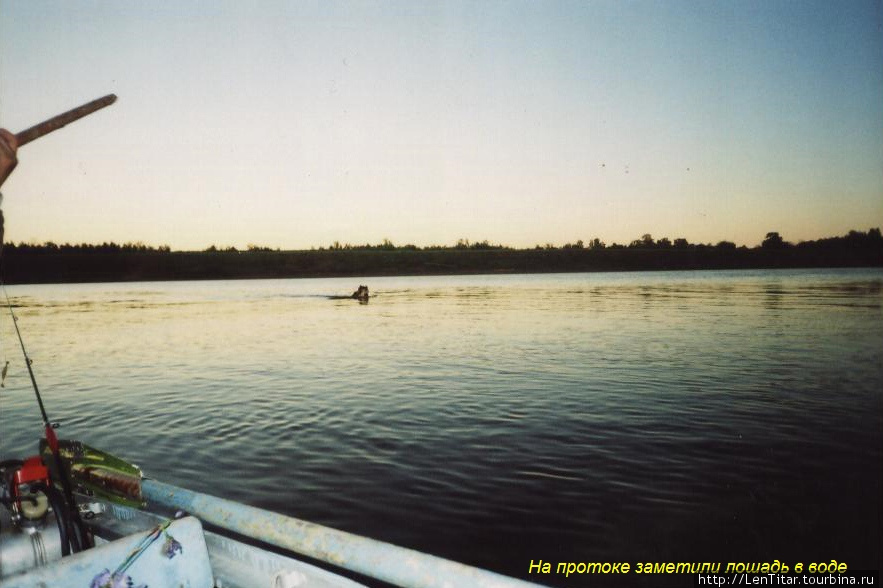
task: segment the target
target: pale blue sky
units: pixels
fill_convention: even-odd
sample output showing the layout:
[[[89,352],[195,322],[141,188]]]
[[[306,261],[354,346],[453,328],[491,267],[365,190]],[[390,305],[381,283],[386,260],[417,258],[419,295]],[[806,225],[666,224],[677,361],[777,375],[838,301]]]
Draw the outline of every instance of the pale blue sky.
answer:
[[[138,241],[181,249],[252,243],[287,249],[390,239],[397,243],[452,244],[460,237],[523,246],[591,239],[625,243],[647,233],[705,243],[724,239],[754,246],[773,229],[794,242],[883,225],[883,22],[881,1],[746,1],[260,2],[232,1],[181,2],[0,0],[0,125],[15,131],[111,91],[120,97],[114,106],[21,149],[19,167],[4,187],[8,239],[63,242]]]

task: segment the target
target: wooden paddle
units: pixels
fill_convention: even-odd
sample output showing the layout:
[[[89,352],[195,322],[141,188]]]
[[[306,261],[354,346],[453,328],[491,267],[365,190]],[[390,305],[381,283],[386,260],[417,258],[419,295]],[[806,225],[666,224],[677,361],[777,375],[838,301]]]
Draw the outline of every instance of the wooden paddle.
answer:
[[[15,136],[19,147],[65,126],[66,125],[114,103],[117,98],[115,94],[110,94],[53,117],[18,133]]]

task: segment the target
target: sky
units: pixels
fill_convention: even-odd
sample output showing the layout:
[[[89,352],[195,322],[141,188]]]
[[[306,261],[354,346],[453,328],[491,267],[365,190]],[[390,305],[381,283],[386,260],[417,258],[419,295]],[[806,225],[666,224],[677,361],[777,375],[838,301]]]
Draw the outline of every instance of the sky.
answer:
[[[118,94],[114,105],[20,149],[18,168],[3,187],[7,242],[140,242],[186,250],[218,246],[306,249],[340,243],[455,244],[459,238],[525,247],[593,239],[626,244],[644,235],[755,246],[772,230],[794,243],[883,225],[883,2],[816,0],[393,1],[76,1],[0,0],[0,126],[15,132],[104,94]]]

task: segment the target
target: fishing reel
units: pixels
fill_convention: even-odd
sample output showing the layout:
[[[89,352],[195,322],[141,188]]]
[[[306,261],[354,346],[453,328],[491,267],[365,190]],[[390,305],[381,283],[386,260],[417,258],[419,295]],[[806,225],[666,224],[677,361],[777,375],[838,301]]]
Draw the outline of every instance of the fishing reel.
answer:
[[[0,462],[0,502],[5,508],[0,511],[0,577],[42,565],[83,549],[86,544],[82,533],[74,522],[70,511],[61,494],[54,486],[49,470],[38,455],[24,460],[7,460]]]
[[[0,499],[10,510],[13,522],[18,526],[33,526],[44,520],[49,511],[49,499],[45,490],[51,485],[48,470],[43,464],[39,457],[32,457],[24,461],[8,460],[0,463],[0,475],[4,476],[0,484]]]

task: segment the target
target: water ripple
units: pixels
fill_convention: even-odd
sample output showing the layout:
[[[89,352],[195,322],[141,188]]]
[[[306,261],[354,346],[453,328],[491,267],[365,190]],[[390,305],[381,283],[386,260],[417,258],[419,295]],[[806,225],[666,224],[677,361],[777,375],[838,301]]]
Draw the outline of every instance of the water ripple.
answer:
[[[10,287],[51,415],[65,421],[61,432],[134,460],[153,477],[524,577],[530,559],[552,561],[736,561],[740,558],[848,558],[851,566],[879,563],[883,440],[883,275],[877,270],[779,272],[696,272],[305,280]],[[12,362],[6,388],[1,390],[4,456],[33,453],[39,424],[22,362]],[[326,299],[361,282],[383,295],[366,305]],[[11,325],[1,325],[0,332],[10,342]]]

